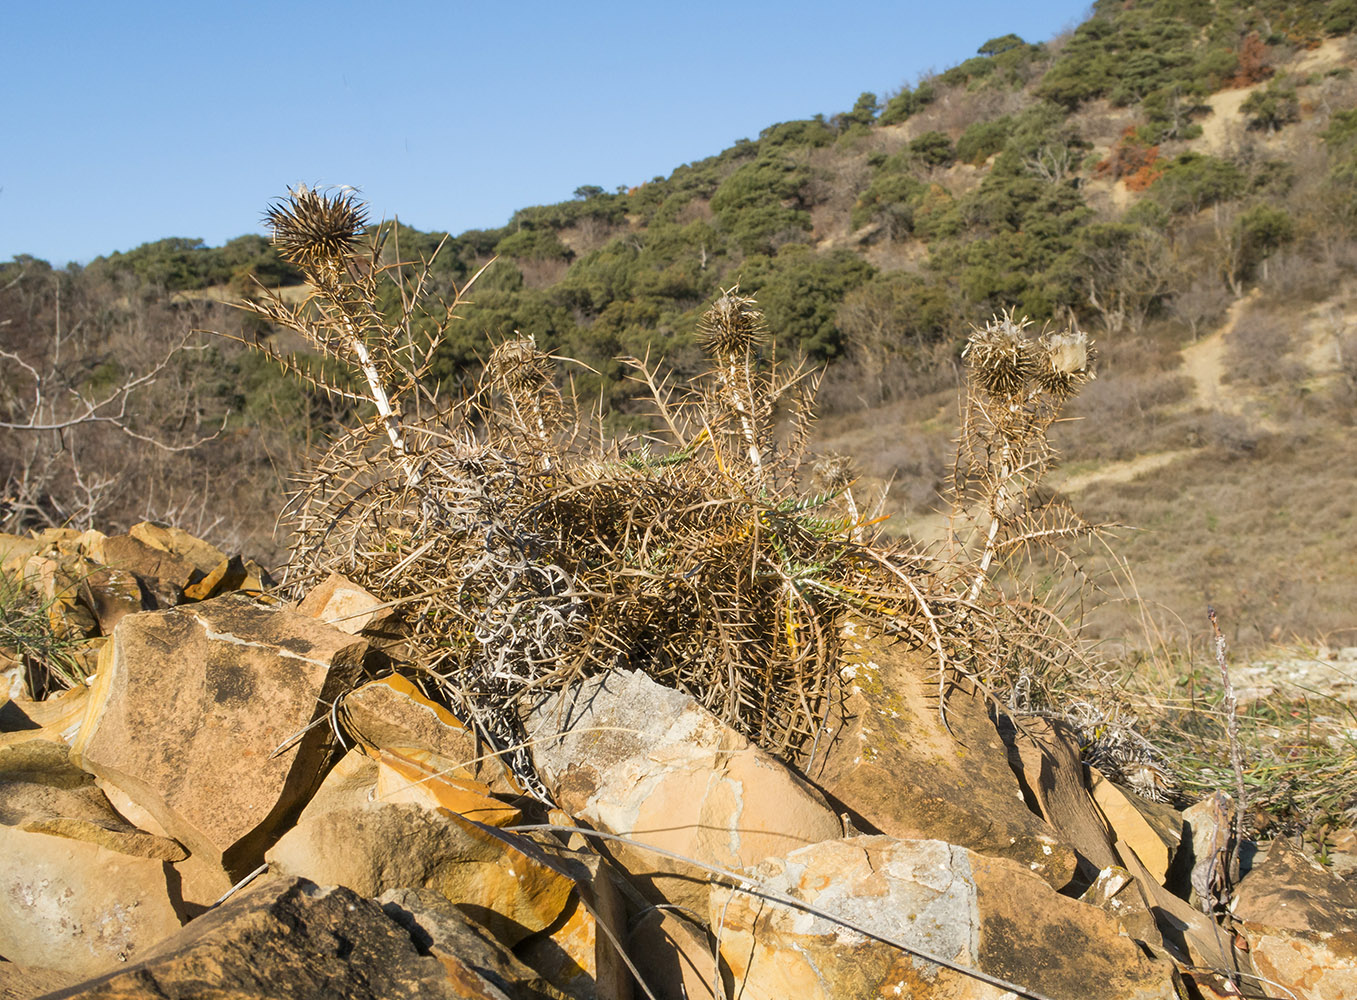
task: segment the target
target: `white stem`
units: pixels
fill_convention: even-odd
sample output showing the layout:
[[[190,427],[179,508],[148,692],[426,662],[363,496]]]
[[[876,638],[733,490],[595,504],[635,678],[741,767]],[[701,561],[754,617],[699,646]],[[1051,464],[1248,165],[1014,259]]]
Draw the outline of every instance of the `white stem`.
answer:
[[[750,409],[746,407],[740,395],[736,379],[739,367],[735,355],[731,354],[729,379],[728,380],[735,409],[740,418],[742,428],[748,447],[748,453],[758,484],[763,485],[763,466],[761,453],[758,447]]]
[[[971,587],[967,597],[968,602],[974,602],[978,597],[985,583],[995,552],[995,542],[1000,524],[1002,511],[1008,499],[1007,483],[1012,474],[1010,445],[1006,442],[1002,452],[999,483],[996,489],[990,512],[991,519],[987,535],[986,544],[977,575]]]
[[[371,397],[385,426],[386,431],[393,447],[400,456],[410,486],[417,485],[421,478],[408,453],[399,419],[390,404],[388,395],[375,365],[366,346],[354,331],[351,322],[345,317],[345,324],[349,334],[349,344],[368,383]]]

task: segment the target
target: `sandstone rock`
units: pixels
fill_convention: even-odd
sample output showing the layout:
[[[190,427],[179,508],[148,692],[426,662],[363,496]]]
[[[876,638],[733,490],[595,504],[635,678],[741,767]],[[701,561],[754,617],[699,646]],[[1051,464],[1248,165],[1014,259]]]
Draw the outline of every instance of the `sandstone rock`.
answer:
[[[0,959],[0,1000],[29,1000],[69,986],[81,978],[72,974],[30,965],[20,965]]]
[[[0,747],[32,739],[42,739],[70,744],[74,739],[84,718],[89,691],[85,685],[80,685],[43,700],[12,699],[0,708]]]
[[[982,696],[953,687],[946,699],[947,730],[940,715],[935,663],[930,654],[869,637],[861,624],[847,627],[842,672],[850,693],[829,745],[807,768],[807,774],[827,793],[880,832],[902,839],[938,839],[1023,863],[1058,889],[1068,883],[1076,870],[1076,853],[1051,827],[1025,805],[1021,789],[1009,765],[1008,755]]]
[[[167,881],[168,861],[185,857],[178,844],[139,831],[116,814],[87,774],[70,764],[66,745],[36,740],[0,749],[0,901],[0,955],[79,976],[95,975],[133,957],[180,928],[181,920]]]
[[[543,701],[533,709],[528,725],[536,767],[557,801],[567,811],[597,829],[718,867],[740,867],[842,834],[840,821],[817,791],[780,762],[719,721],[685,694],[661,686],[642,673],[619,670],[587,680]],[[650,894],[705,912],[708,874],[692,865],[637,847],[609,842],[599,848],[618,860]]]
[[[31,557],[40,553],[45,548],[44,543],[30,536],[21,536],[0,532],[0,571],[13,576],[21,575],[23,567]]]
[[[578,1000],[632,1000],[632,974],[618,952],[626,946],[626,912],[621,896],[613,882],[613,877],[600,857],[593,854],[579,854],[568,858],[552,858],[559,870],[575,881],[576,893],[564,921],[522,942],[515,951],[521,959],[554,985]]]
[[[467,727],[445,708],[423,695],[411,681],[399,675],[393,674],[364,685],[344,697],[339,710],[346,730],[365,746],[398,753],[453,777],[487,783],[496,794],[521,794],[523,790],[508,768],[496,758],[482,759],[488,751]]]
[[[1090,794],[1118,840],[1124,843],[1132,850],[1159,884],[1167,884],[1171,867],[1183,838],[1183,822],[1181,814],[1165,804],[1152,802],[1111,782],[1095,768],[1090,768]]]
[[[107,568],[90,573],[82,581],[80,587],[81,598],[97,619],[101,633],[109,635],[120,620],[127,615],[154,608],[154,599],[144,591],[136,575],[128,570]]]
[[[183,591],[200,573],[192,563],[169,551],[153,547],[130,535],[106,537],[101,547],[105,566],[130,572],[145,581],[149,592],[156,598],[158,608],[172,606],[182,601]]]
[[[1148,902],[1135,877],[1123,867],[1115,866],[1103,870],[1079,900],[1103,909],[1119,921],[1130,937],[1158,952],[1162,942],[1162,936]]]
[[[338,573],[333,573],[307,594],[298,605],[297,610],[351,634],[357,634],[371,627],[379,627],[392,616],[392,610],[370,592]]]
[[[1014,994],[883,942],[883,938],[1057,1000],[1177,998],[1177,976],[1171,963],[1149,959],[1107,912],[1057,894],[1046,882],[1019,863],[936,841],[901,841],[881,836],[848,838],[797,850],[783,859],[770,859],[752,873],[761,888],[790,896],[849,921],[863,930],[853,930],[819,916],[731,889],[713,891],[709,915],[736,994],[746,1000],[796,997],[807,1000],[903,996],[1000,999]]]
[[[721,983],[712,946],[705,928],[695,925],[671,910],[652,909],[634,923],[628,939],[628,950],[637,966],[643,980],[658,1000],[724,1000],[724,995],[713,992]]]
[[[1023,716],[1016,719],[1000,718],[1001,732],[1009,748],[1010,763],[1022,782],[1025,794],[1032,799],[1041,816],[1075,849],[1078,859],[1077,882],[1083,886],[1092,883],[1100,871],[1121,866],[1122,862],[1115,849],[1115,833],[1088,793],[1078,742],[1069,726],[1059,721],[1035,716]]]
[[[326,779],[295,825],[267,852],[272,871],[345,886],[365,896],[375,897],[392,888],[432,888],[486,926],[509,946],[555,923],[569,907],[576,888],[574,882],[555,868],[537,846],[523,838],[497,838],[485,829],[425,800],[390,802],[378,797],[379,764],[356,752],[350,752]]]
[[[1232,907],[1235,918],[1243,923],[1251,948],[1251,957],[1260,974],[1311,1000],[1346,1000],[1357,995],[1357,888],[1337,878],[1300,852],[1282,837],[1273,842],[1263,861],[1242,879]]]
[[[332,703],[357,677],[366,648],[363,641],[286,610],[263,608],[241,597],[228,597],[201,604],[123,618],[105,649],[84,722],[73,749],[81,767],[121,790],[201,860],[218,863],[236,879],[258,866],[265,847],[318,786],[331,753],[333,734],[325,719]]]
[[[505,995],[472,971],[456,983],[436,957],[421,953],[404,928],[389,918],[375,901],[363,898],[343,887],[323,888],[299,879],[273,879],[244,890],[221,907],[194,920],[133,965],[51,995],[49,1000],[196,1000],[205,996],[240,1000],[330,1000],[339,996],[349,1000],[452,1000],[505,1000]]]
[[[387,915],[406,929],[421,952],[432,955],[441,962],[454,982],[460,982],[467,969],[484,979],[512,1000],[567,1000],[569,995],[557,989],[522,962],[483,927],[466,916],[435,890],[392,889],[377,899]]]
[[[140,522],[129,529],[129,536],[153,548],[177,556],[190,564],[200,573],[207,575],[227,558],[221,550],[207,542],[197,538],[182,529],[152,522]]]
[[[185,597],[191,600],[201,601],[240,589],[245,582],[249,574],[243,561],[238,555],[224,559],[201,579],[185,588]]]
[[[445,809],[477,822],[499,827],[509,826],[521,821],[522,815],[519,810],[493,797],[490,787],[480,782],[456,778],[417,758],[392,751],[378,750],[372,752],[378,763],[376,798],[391,804],[407,803],[421,806],[429,810]]]

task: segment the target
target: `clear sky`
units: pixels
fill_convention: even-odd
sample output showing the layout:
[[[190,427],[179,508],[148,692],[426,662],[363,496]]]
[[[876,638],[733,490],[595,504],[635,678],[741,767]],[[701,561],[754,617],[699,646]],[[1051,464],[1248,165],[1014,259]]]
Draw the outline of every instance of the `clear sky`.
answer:
[[[265,204],[295,183],[355,185],[380,217],[396,215],[420,229],[458,231],[502,226],[516,207],[566,200],[578,185],[634,185],[725,148],[775,122],[847,110],[864,89],[884,96],[974,54],[986,39],[1013,31],[1029,41],[1045,41],[1084,19],[1087,0],[868,2],[682,2],[350,3],[41,0],[6,5],[0,49],[0,261],[24,252],[63,265],[168,236],[199,237],[214,245],[259,227]]]

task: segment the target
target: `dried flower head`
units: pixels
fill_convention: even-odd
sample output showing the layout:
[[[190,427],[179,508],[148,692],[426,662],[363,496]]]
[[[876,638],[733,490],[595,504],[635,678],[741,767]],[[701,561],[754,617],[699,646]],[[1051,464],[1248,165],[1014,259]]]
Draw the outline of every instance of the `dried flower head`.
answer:
[[[366,207],[351,190],[327,194],[304,185],[289,189],[288,199],[271,203],[263,218],[272,232],[272,241],[284,259],[305,267],[338,262],[352,255],[367,225]]]
[[[812,472],[817,484],[829,491],[839,491],[852,484],[857,478],[858,474],[851,456],[840,453],[828,453],[820,458],[813,466]]]
[[[699,320],[697,334],[698,343],[709,356],[719,361],[745,354],[763,340],[766,332],[763,314],[756,307],[753,297],[739,296],[737,285],[724,293]]]
[[[1011,312],[1005,312],[989,321],[983,329],[975,328],[962,355],[967,358],[971,377],[991,396],[1008,397],[1018,395],[1038,373],[1040,364],[1033,342],[1023,337],[1023,332],[1032,322],[1025,317],[1015,322]]]
[[[1039,366],[1035,377],[1038,384],[1053,396],[1062,400],[1073,396],[1087,382],[1095,377],[1092,367],[1093,355],[1090,341],[1084,332],[1076,329],[1044,335],[1039,341],[1040,349]]]
[[[554,372],[554,365],[549,356],[537,348],[534,337],[530,337],[501,342],[492,352],[487,364],[487,371],[494,384],[513,394],[535,394],[551,383]]]

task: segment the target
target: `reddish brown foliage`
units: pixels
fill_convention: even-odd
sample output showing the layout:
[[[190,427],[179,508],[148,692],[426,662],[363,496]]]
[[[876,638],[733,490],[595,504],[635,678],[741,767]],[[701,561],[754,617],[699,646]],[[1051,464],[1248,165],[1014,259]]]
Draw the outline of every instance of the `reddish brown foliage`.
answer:
[[[1251,32],[1243,41],[1237,54],[1238,62],[1235,74],[1226,81],[1226,87],[1239,88],[1253,85],[1272,76],[1274,71],[1268,60],[1267,46],[1256,32]]]
[[[1095,165],[1095,177],[1110,176],[1113,180],[1124,179],[1128,189],[1137,191],[1144,190],[1157,179],[1162,171],[1155,165],[1159,157],[1158,145],[1146,145],[1137,138],[1135,126],[1128,126],[1111,149],[1107,158]]]

